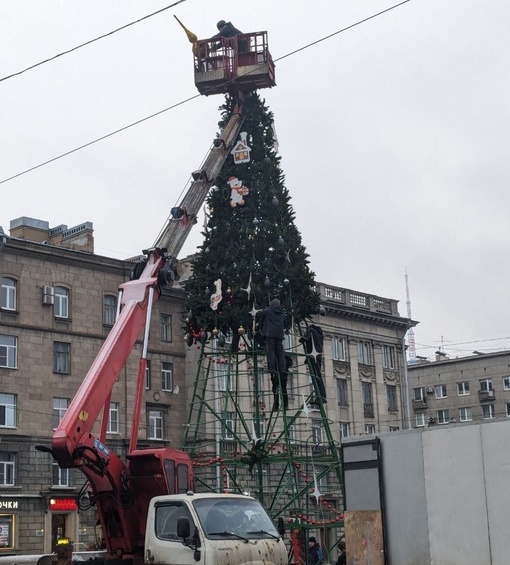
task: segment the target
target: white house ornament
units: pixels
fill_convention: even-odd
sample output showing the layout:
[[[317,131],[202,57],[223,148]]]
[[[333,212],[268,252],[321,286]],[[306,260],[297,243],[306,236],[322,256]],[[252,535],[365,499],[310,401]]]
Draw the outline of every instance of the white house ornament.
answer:
[[[245,132],[240,132],[240,139],[234,146],[231,152],[233,156],[235,164],[245,163],[250,161],[250,155],[251,149],[248,144],[246,139],[248,134]]]
[[[231,189],[231,200],[230,205],[234,208],[239,205],[240,206],[244,205],[245,201],[243,197],[247,195],[249,191],[248,187],[244,186],[242,181],[234,176],[230,176],[227,182]]]

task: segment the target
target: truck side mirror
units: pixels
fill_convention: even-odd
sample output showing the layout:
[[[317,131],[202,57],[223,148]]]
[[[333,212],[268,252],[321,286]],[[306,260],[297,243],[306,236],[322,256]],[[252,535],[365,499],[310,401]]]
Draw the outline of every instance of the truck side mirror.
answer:
[[[283,517],[279,516],[277,522],[277,528],[279,533],[282,537],[283,539],[285,532],[285,523]]]
[[[189,537],[190,535],[190,522],[188,518],[186,517],[179,517],[177,523],[177,534],[179,538],[183,538],[185,539]]]

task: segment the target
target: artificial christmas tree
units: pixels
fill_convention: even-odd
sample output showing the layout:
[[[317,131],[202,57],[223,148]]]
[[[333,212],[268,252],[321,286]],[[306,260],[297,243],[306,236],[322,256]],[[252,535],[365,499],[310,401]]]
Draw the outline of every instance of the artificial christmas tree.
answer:
[[[202,340],[206,331],[207,338],[214,330],[235,336],[244,330],[247,337],[253,337],[255,312],[268,306],[271,299],[278,298],[287,314],[285,325],[287,329],[306,321],[319,310],[319,298],[314,289],[314,275],[309,268],[308,257],[294,222],[295,217],[274,145],[273,116],[256,92],[246,96],[244,103],[244,115],[243,132],[222,169],[207,199],[208,219],[201,250],[193,263],[193,276],[186,282],[188,315],[186,328],[190,339]],[[223,117],[219,127],[224,126],[232,110],[233,99],[228,99],[221,108]]]

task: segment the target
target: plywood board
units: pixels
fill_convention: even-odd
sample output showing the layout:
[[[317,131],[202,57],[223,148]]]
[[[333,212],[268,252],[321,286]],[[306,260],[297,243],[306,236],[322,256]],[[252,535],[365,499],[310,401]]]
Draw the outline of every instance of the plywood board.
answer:
[[[344,512],[345,537],[347,560],[347,565],[384,565],[383,539],[383,535],[381,511],[375,510],[358,510]]]

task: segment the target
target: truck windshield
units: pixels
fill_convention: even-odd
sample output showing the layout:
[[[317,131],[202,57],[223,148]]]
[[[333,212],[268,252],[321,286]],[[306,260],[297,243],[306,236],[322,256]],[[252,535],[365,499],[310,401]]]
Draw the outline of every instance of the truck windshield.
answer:
[[[221,499],[199,499],[192,501],[206,535],[209,539],[232,539],[233,536],[251,539],[276,538],[280,537],[271,519],[259,502],[253,499],[227,498]]]

